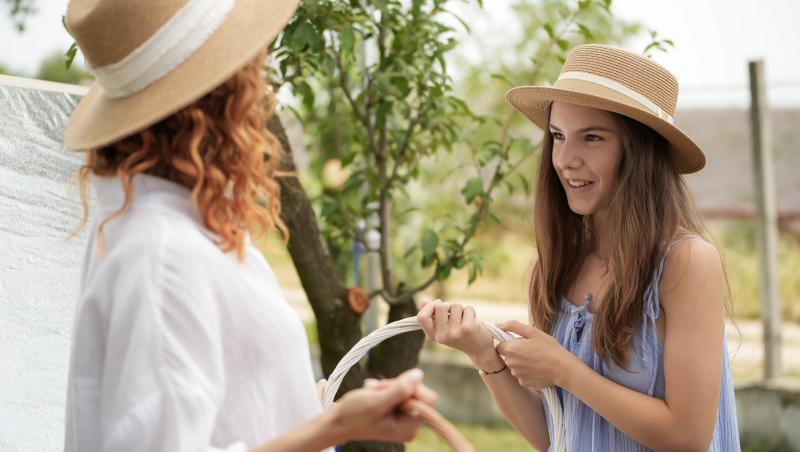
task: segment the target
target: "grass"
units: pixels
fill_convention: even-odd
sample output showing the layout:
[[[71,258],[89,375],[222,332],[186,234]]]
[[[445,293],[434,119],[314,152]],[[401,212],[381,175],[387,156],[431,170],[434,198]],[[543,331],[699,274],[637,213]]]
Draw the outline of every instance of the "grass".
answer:
[[[534,449],[523,437],[507,426],[498,426],[494,427],[459,424],[454,424],[457,428],[475,448],[478,451],[529,452]],[[413,442],[406,445],[406,451],[411,452],[446,452],[450,450],[436,435],[432,430],[423,427]]]
[[[478,451],[528,452],[535,450],[523,437],[507,426],[475,426],[455,423],[455,426]],[[451,450],[429,429],[423,428],[412,442],[406,445],[406,452],[447,452]],[[749,446],[741,448],[743,452],[768,452],[776,449],[767,447]]]

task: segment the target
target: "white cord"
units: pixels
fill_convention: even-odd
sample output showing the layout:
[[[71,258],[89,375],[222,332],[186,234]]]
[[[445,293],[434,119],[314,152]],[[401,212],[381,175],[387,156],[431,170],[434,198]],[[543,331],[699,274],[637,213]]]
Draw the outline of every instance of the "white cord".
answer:
[[[359,362],[366,352],[384,340],[393,336],[422,329],[415,316],[390,323],[374,331],[359,341],[340,361],[329,377],[323,392],[323,406],[326,410],[333,404],[334,398],[345,376],[352,366]],[[551,423],[554,430],[552,446],[550,450],[556,452],[566,452],[566,435],[563,417],[563,410],[556,391],[554,387],[541,388],[541,393],[545,400],[545,408],[550,414]],[[482,325],[491,333],[494,338],[501,342],[505,342],[516,339],[517,337],[487,322],[481,321]]]

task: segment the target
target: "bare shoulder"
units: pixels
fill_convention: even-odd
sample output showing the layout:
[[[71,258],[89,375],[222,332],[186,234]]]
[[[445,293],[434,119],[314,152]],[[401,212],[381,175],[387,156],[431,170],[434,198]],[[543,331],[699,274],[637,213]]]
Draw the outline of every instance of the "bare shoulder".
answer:
[[[670,294],[706,293],[720,291],[724,284],[724,274],[720,254],[716,246],[701,238],[695,237],[674,245],[666,257],[660,285],[661,296],[669,298]]]

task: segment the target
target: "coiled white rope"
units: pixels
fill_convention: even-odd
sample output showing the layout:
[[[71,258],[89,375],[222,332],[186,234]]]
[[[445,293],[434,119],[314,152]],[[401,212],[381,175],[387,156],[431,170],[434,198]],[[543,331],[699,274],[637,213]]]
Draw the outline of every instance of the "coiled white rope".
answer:
[[[415,316],[390,323],[374,331],[359,341],[340,361],[329,377],[323,392],[323,406],[326,410],[333,404],[334,398],[345,376],[352,366],[359,362],[366,352],[384,340],[393,336],[422,329]],[[557,452],[566,452],[566,435],[563,417],[563,411],[556,391],[554,387],[541,388],[541,392],[545,402],[545,408],[549,413],[553,430],[553,443],[550,450]],[[494,338],[501,342],[506,342],[518,338],[490,323],[481,321],[482,325],[491,333]]]

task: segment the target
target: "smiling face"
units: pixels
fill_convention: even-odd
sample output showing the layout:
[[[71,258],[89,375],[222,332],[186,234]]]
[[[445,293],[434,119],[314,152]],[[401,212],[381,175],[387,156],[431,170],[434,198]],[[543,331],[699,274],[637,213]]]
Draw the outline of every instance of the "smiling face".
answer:
[[[601,214],[607,208],[614,193],[623,151],[622,136],[622,126],[612,113],[598,109],[564,103],[554,102],[551,109],[549,130],[553,137],[552,156],[552,164],[566,193],[570,209],[578,215]]]

